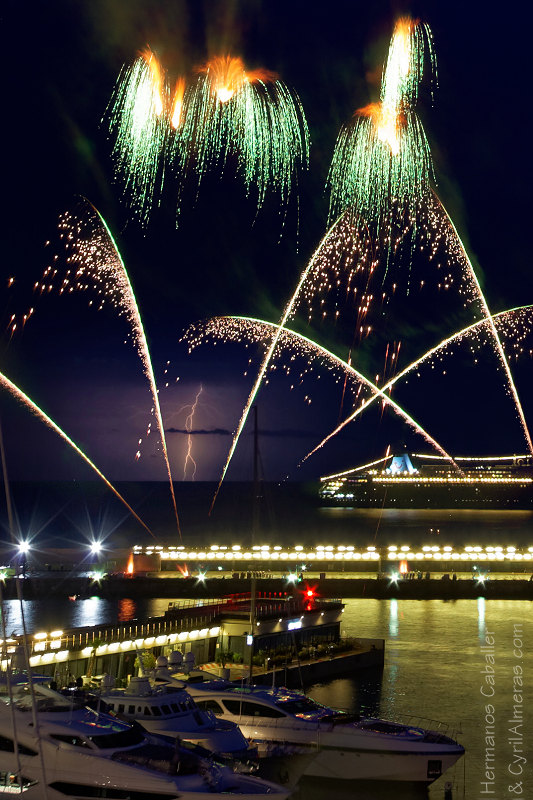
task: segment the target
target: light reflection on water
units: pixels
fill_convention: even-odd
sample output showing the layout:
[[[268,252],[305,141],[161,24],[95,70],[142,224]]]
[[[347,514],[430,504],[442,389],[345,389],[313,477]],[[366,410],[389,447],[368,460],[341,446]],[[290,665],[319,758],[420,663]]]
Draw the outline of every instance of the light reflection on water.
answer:
[[[530,601],[460,600],[451,602],[438,600],[354,600],[345,600],[344,633],[350,636],[386,638],[386,661],[381,683],[367,674],[315,685],[308,690],[317,700],[328,704],[399,719],[408,714],[446,722],[462,730],[458,737],[467,751],[464,759],[431,786],[429,793],[430,800],[443,800],[445,781],[454,781],[453,800],[486,796],[509,797],[508,786],[522,779],[522,797],[533,797],[533,761],[531,751],[533,688],[533,621]],[[481,794],[487,755],[485,737],[487,703],[494,705],[495,727],[494,794]],[[522,713],[519,742],[529,760],[522,774],[513,779],[508,767],[518,769],[521,762],[513,767],[513,745],[509,741],[517,696],[520,701],[516,710]],[[398,797],[396,789],[375,792],[375,797],[390,799]],[[487,645],[488,636],[494,637],[494,649]],[[517,673],[521,674],[523,686],[517,686]],[[354,790],[345,797],[360,798]],[[420,794],[408,794],[402,796],[416,798]],[[494,660],[494,674],[490,672]]]
[[[107,599],[94,596],[89,598],[72,600],[51,597],[46,600],[22,600],[24,616],[28,633],[89,626],[108,623],[125,622],[138,618],[143,619],[149,616],[160,616],[168,607],[168,599],[134,600],[130,598]],[[18,600],[5,600],[3,603],[7,632],[22,633],[22,617]]]
[[[485,597],[478,597],[477,600],[478,622],[478,631],[480,642],[483,643],[486,634],[485,617]]]
[[[510,718],[513,713],[513,678],[521,669],[524,686],[514,686],[522,698],[523,720],[520,729],[524,750],[530,747],[532,725],[528,710],[533,707],[533,623],[529,601],[463,600],[456,601],[347,599],[343,622],[343,635],[386,639],[386,658],[384,672],[364,671],[351,678],[336,679],[309,687],[310,694],[321,702],[371,715],[398,718],[409,714],[445,722],[462,730],[458,738],[467,750],[466,757],[431,786],[429,791],[395,785],[391,787],[355,784],[343,788],[328,786],[316,781],[303,783],[294,800],[322,800],[326,793],[331,800],[370,800],[418,800],[427,796],[432,800],[444,800],[445,781],[453,781],[453,800],[476,798],[481,795],[486,749],[484,738],[486,722],[485,705],[494,704],[496,721],[495,774],[494,797],[507,797],[513,755],[509,737]],[[72,602],[51,598],[46,601],[24,601],[24,610],[29,631],[74,627],[158,615],[167,608],[168,599],[138,600],[126,598],[117,601],[94,598]],[[20,610],[16,601],[5,601],[7,632],[21,630]],[[486,638],[494,636],[494,686],[487,682]],[[529,760],[522,777],[524,798],[533,797],[533,760]],[[495,694],[484,698],[482,690]]]

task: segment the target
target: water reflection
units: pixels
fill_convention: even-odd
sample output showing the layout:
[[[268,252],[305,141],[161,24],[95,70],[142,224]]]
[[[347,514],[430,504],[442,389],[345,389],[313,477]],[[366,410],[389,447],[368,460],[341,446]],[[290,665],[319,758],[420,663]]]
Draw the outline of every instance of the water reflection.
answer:
[[[480,693],[480,671],[485,665],[480,639],[487,629],[494,635],[497,665],[496,695],[491,700],[495,708],[498,741],[495,794],[502,797],[507,790],[508,764],[513,762],[507,721],[513,715],[513,675],[518,663],[513,640],[516,631],[520,630],[520,641],[533,642],[533,620],[529,601],[459,600],[454,602],[405,600],[350,599],[345,601],[346,610],[343,616],[344,636],[383,638],[386,642],[384,673],[358,673],[352,678],[337,679],[310,687],[310,695],[328,705],[347,708],[364,714],[399,719],[411,714],[427,718],[424,727],[433,727],[431,720],[441,719],[450,724],[452,735],[461,727],[459,739],[466,748],[466,757],[429,788],[430,800],[443,800],[446,781],[454,781],[453,799],[474,797],[484,776],[485,750],[484,730],[486,700]],[[117,601],[93,598],[69,603],[52,599],[22,602],[29,632],[117,621],[118,615],[132,613],[140,619],[162,613],[168,605],[168,599],[153,599],[133,602],[127,598]],[[426,790],[396,785],[389,790],[374,786],[324,787],[314,781],[299,788],[294,800],[322,800],[325,794],[344,800],[416,800],[429,796]],[[523,649],[524,685],[522,689],[524,714],[533,706],[533,684],[530,679],[531,656]],[[17,601],[5,601],[7,632],[21,631],[20,608]],[[533,776],[530,770],[524,777],[522,797],[533,797]]]
[[[429,796],[427,787],[409,784],[404,786],[399,783],[377,783],[373,781],[358,781],[334,782],[324,779],[312,777],[314,778],[302,778],[296,790],[291,796],[291,800],[322,800],[326,797],[330,800],[426,800]]]
[[[484,643],[485,637],[485,597],[478,597],[477,600],[478,622],[478,631],[480,642]]]
[[[480,646],[482,633],[489,629],[494,636],[497,673],[495,695],[491,699],[495,712],[497,742],[494,793],[502,798],[508,786],[508,765],[512,756],[507,721],[514,712],[513,679],[516,662],[513,652],[513,631],[520,629],[522,639],[533,640],[533,620],[529,601],[460,600],[453,602],[404,600],[374,601],[346,600],[343,628],[345,635],[386,639],[385,664],[377,714],[383,718],[404,719],[414,713],[424,727],[435,728],[437,719],[449,724],[449,733],[466,747],[466,756],[428,789],[431,800],[444,800],[446,782],[451,781],[453,785],[452,795],[455,800],[477,796],[485,773],[485,699],[480,692],[480,671],[485,663]],[[319,699],[327,695],[327,704],[332,705],[351,696],[361,708],[360,688],[356,677],[344,679],[352,686],[342,686],[342,680],[310,687],[308,692]],[[392,800],[397,797],[416,798],[421,796],[401,787],[402,795],[397,788],[363,796]],[[529,679],[522,689],[524,710],[533,706],[533,685]],[[522,797],[533,797],[533,772],[524,775]],[[343,797],[360,800],[360,791],[347,789]],[[530,655],[527,670],[529,676],[531,660]]]
[[[50,631],[56,629],[66,629],[95,625],[114,624],[118,621],[128,621],[135,618],[142,619],[163,614],[168,607],[168,599],[160,598],[134,600],[130,598],[105,599],[94,596],[86,599],[79,598],[71,602],[63,599],[52,597],[47,599],[23,600],[23,607],[27,630],[31,634],[40,631]],[[18,600],[4,600],[3,605],[7,632],[18,635],[23,633],[22,617]]]
[[[85,627],[99,624],[102,619],[102,605],[107,602],[98,597],[94,596],[86,599],[78,599],[73,603],[72,624],[73,627]]]
[[[351,679],[341,678],[320,683],[314,684],[312,688],[313,698],[325,705],[333,705],[337,708],[348,711],[354,711],[365,716],[378,716],[380,709],[383,673],[382,669],[372,669],[359,670]]]
[[[391,638],[396,638],[398,634],[399,629],[398,618],[398,603],[397,599],[390,599],[389,618],[389,624],[388,633]]]
[[[137,607],[135,602],[130,598],[120,598],[118,605],[118,622],[127,622],[132,620],[136,618],[136,613]]]

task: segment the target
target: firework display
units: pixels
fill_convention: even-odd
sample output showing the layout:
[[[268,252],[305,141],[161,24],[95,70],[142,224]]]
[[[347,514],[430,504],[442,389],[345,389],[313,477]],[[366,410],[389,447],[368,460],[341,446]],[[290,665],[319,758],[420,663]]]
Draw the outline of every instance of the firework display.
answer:
[[[385,397],[385,392],[390,392],[395,384],[402,379],[407,377],[426,363],[431,363],[434,358],[442,359],[445,355],[449,357],[451,353],[451,347],[471,338],[485,331],[491,334],[493,324],[497,328],[499,336],[509,340],[509,349],[514,348],[521,352],[520,339],[526,337],[526,332],[531,333],[533,326],[532,310],[533,306],[529,305],[501,312],[488,319],[483,319],[472,324],[450,336],[428,351],[395,375],[383,385],[381,389],[377,388],[372,396],[362,401],[358,407],[331,432],[309,453],[305,456],[305,460],[315,453],[352,421],[353,421],[378,398]]]
[[[60,234],[67,252],[65,273],[60,275],[58,268],[48,267],[34,289],[42,293],[57,289],[59,293],[92,290],[98,298],[99,310],[108,301],[119,315],[125,317],[129,327],[129,335],[142,363],[143,371],[148,381],[153,403],[153,409],[160,437],[163,455],[167,472],[177,527],[181,537],[178,514],[159,398],[147,340],[135,294],[127,271],[117,246],[104,219],[90,203],[85,200],[79,213],[64,213],[59,224]],[[90,304],[94,303],[91,296]]]
[[[247,195],[254,193],[258,210],[262,206],[269,190],[277,192],[283,204],[287,204],[298,169],[307,169],[309,156],[309,132],[301,104],[297,96],[273,73],[263,70],[248,71],[240,58],[228,55],[216,57],[200,68],[194,81],[187,87],[183,78],[179,78],[173,91],[154,53],[148,49],[141,53],[132,65],[121,72],[106,115],[111,135],[114,139],[113,156],[117,173],[122,177],[126,197],[144,225],[148,222],[152,208],[158,202],[166,174],[177,183],[177,217],[180,211],[183,186],[195,175],[198,187],[205,173],[212,170],[224,171],[229,161],[236,158],[236,171],[242,177]]]
[[[124,67],[120,75],[107,113],[110,132],[115,139],[112,153],[117,172],[123,179],[125,192],[130,204],[145,225],[148,220],[154,203],[158,198],[162,185],[164,173],[163,155],[168,131],[170,97],[163,73],[155,55],[148,49],[141,53],[131,66]],[[175,112],[171,108],[172,118]]]
[[[0,372],[0,385],[7,391],[20,403],[30,411],[33,415],[61,437],[88,465],[105,484],[120,501],[138,522],[153,536],[152,532],[113,485],[76,443],[56,424],[52,418],[48,415],[27,395],[6,376]]]
[[[202,68],[198,80],[188,96],[181,136],[181,169],[183,176],[195,171],[199,184],[202,177],[209,169],[223,169],[234,154],[237,161],[237,171],[242,175],[247,195],[254,191],[258,209],[263,204],[269,187],[278,192],[283,203],[287,202],[295,175],[299,168],[307,168],[309,153],[309,137],[307,125],[299,99],[272,73],[261,70],[247,72],[241,58],[227,56],[214,58]]]
[[[440,292],[455,288],[463,307],[485,322],[509,395],[513,401],[529,450],[533,453],[533,445],[502,342],[472,264],[452,222],[431,186],[432,169],[429,148],[422,126],[414,110],[424,69],[425,50],[434,68],[435,60],[430,29],[427,25],[402,17],[395,26],[383,75],[380,102],[362,110],[352,125],[342,131],[336,146],[329,178],[331,189],[330,216],[336,219],[313,255],[268,342],[254,383],[240,419],[222,472],[215,499],[228,469],[251,407],[264,380],[287,322],[303,310],[309,324],[317,315],[321,324],[328,318],[338,327],[343,308],[351,318],[353,346],[373,333],[375,327],[369,321],[371,313],[382,319],[395,294],[411,295],[415,286],[416,262],[432,263],[433,271],[423,271],[417,287],[421,291],[432,282]],[[408,261],[407,279],[402,279],[399,264]]]
[[[435,61],[430,30],[427,25],[402,17],[395,27],[383,76],[380,101],[357,111],[353,121],[342,129],[338,138],[329,175],[331,193],[330,206],[330,219],[334,218],[347,209],[352,209],[368,223],[373,222],[377,228],[390,223],[392,217],[405,215],[414,220],[419,206],[428,194],[433,174],[429,146],[421,123],[414,109],[418,95],[418,87],[423,75],[425,49],[433,66]]]
[[[272,322],[245,316],[217,316],[189,327],[182,338],[192,352],[205,343],[229,342],[250,347],[248,396],[235,427],[225,419],[216,432],[232,438],[213,502],[226,476],[258,392],[276,373],[286,375],[291,390],[308,378],[331,374],[339,388],[326,402],[319,433],[297,457],[301,464],[373,405],[387,435],[395,436],[398,429],[421,436],[441,458],[450,460],[461,426],[445,431],[429,407],[443,407],[451,372],[482,363],[478,371],[503,413],[512,405],[518,434],[533,454],[533,444],[511,367],[526,352],[531,356],[532,307],[526,305],[493,314],[465,244],[437,192],[429,143],[418,113],[437,80],[435,51],[429,25],[403,16],[395,24],[381,74],[374,101],[358,109],[339,133],[326,180],[329,202],[327,230],[313,252],[310,243],[292,294],[281,303],[274,293],[291,276],[283,262],[257,252],[258,233],[271,235],[279,204],[286,215],[302,171],[309,168],[310,136],[300,99],[273,71],[253,68],[219,37],[207,37],[192,60],[193,46],[179,48],[161,36],[154,50],[147,46],[120,73],[103,119],[111,141],[114,170],[132,214],[145,229],[158,205],[173,212],[180,229],[142,256],[148,231],[136,229],[139,265],[148,272],[157,257],[165,267],[152,283],[153,298],[165,299],[152,315],[164,326],[181,303],[191,311],[198,301],[218,313],[233,309],[215,296],[222,286],[245,312],[249,310],[228,286],[237,274],[256,317],[272,315],[264,309],[282,308]],[[108,305],[123,320],[149,386],[153,414],[169,483],[177,529],[181,533],[160,399],[145,329],[129,275],[106,221],[85,199],[77,211],[60,216],[59,233],[63,255],[56,255],[34,285],[34,295],[24,314],[12,314],[6,326],[6,346],[23,334],[42,296],[87,291],[90,305],[99,310]],[[182,480],[195,480],[203,468],[193,447],[195,433],[212,433],[198,422],[211,388],[196,374],[187,387],[188,404],[176,395],[177,413],[187,412],[183,427],[168,429],[185,437]],[[463,392],[456,383],[446,400],[447,419],[470,427],[474,445],[479,403],[490,404],[481,390]],[[242,236],[232,185],[239,186],[256,216],[274,194],[279,203],[271,218],[254,225],[249,238]],[[27,397],[2,375],[1,385],[69,443],[112,489],[111,485],[76,445]],[[227,208],[194,202],[218,183],[227,195]],[[425,369],[435,369],[432,385],[418,394],[404,385]],[[199,63],[202,53],[219,53],[178,77],[177,62]],[[321,97],[321,111],[334,119],[336,98]],[[210,451],[223,461],[224,438]],[[136,460],[140,460],[143,440],[136,431]],[[333,86],[338,75],[332,73],[319,87]],[[312,405],[312,390],[305,386],[304,405]],[[261,288],[270,276],[272,296]],[[198,277],[208,253],[210,260],[207,271]],[[152,274],[139,277],[150,285]],[[14,276],[7,283],[13,295]],[[191,217],[183,211],[190,202]],[[245,45],[253,53],[252,38]]]
[[[331,370],[338,370],[356,384],[361,386],[372,393],[372,398],[380,397],[384,405],[388,405],[411,427],[419,434],[445,458],[454,463],[452,458],[427,431],[390,397],[385,394],[386,389],[381,389],[352,366],[308,338],[289,329],[256,319],[240,317],[224,317],[213,319],[199,328],[193,326],[185,333],[191,351],[205,340],[221,338],[226,341],[250,341],[254,342],[269,341],[272,337],[272,333],[276,332],[276,358],[285,350],[304,358],[307,365],[306,372],[316,360],[319,365]]]

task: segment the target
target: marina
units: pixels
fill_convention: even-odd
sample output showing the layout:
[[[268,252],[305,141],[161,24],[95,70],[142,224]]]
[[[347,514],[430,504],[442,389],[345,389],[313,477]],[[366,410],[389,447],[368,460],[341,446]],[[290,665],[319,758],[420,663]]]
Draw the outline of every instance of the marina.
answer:
[[[0,794],[22,794],[31,800],[97,797],[128,798],[135,800],[172,800],[179,798],[203,798],[236,794],[246,798],[278,795],[285,800],[289,793],[278,785],[247,775],[237,774],[231,769],[209,759],[204,751],[200,757],[161,739],[101,711],[89,708],[82,702],[67,697],[36,683],[14,683],[0,686],[0,731],[2,746],[0,753]]]
[[[8,4],[4,16],[8,64],[17,64],[17,80],[6,81],[13,145],[5,165],[6,203],[3,289],[0,450],[3,487],[0,512],[0,793],[36,800],[189,800],[237,796],[245,800],[468,800],[533,797],[531,709],[533,705],[533,461],[531,367],[533,336],[532,273],[528,266],[530,194],[522,147],[531,48],[521,14],[511,36],[502,35],[500,18],[468,4],[419,2],[416,16],[391,17],[390,3],[297,3],[233,0],[76,4]]]
[[[496,714],[494,725],[501,744],[495,758],[495,792],[506,787],[507,762],[512,756],[512,745],[508,743],[507,720],[513,714],[513,669],[523,667],[522,706],[524,742],[528,727],[526,709],[531,701],[531,656],[524,647],[533,633],[530,617],[530,601],[511,600],[503,601],[480,599],[447,601],[440,600],[364,599],[346,599],[342,623],[342,636],[349,638],[382,638],[385,642],[383,669],[364,669],[334,676],[325,675],[305,683],[307,694],[317,701],[353,712],[399,721],[411,719],[413,724],[428,728],[434,727],[431,720],[446,724],[466,750],[464,763],[433,784],[429,791],[430,800],[443,800],[445,781],[453,782],[453,799],[473,796],[483,777],[485,710],[486,702],[494,703]],[[168,599],[141,599],[126,601],[93,598],[70,603],[66,610],[64,603],[51,601],[49,611],[64,621],[84,608],[104,620],[117,619],[128,607],[130,615],[141,619],[168,607]],[[368,800],[399,797],[414,800],[429,796],[413,788],[393,786],[378,792],[362,783],[337,794],[344,800],[360,796]],[[497,688],[491,700],[483,697],[485,658],[490,649],[497,659]],[[33,632],[43,619],[42,601],[24,601],[25,611]],[[304,782],[299,790],[318,798],[319,787]],[[523,777],[525,790],[532,786],[528,764]],[[15,622],[13,601],[7,601],[6,612]],[[485,641],[488,632],[494,636],[494,645],[490,648]],[[457,682],[457,659],[461,664],[461,681]]]

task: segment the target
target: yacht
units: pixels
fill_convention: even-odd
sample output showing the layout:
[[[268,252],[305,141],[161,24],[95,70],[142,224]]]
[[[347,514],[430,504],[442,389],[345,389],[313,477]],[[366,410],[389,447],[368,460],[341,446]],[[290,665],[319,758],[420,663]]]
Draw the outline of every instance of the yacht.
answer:
[[[322,705],[302,693],[284,688],[269,688],[265,686],[246,686],[217,678],[200,670],[178,673],[169,669],[166,680],[185,687],[200,708],[226,720],[236,722],[248,740],[257,747],[259,758],[285,755],[287,768],[296,766],[296,755],[307,755],[307,761],[303,763],[302,775],[339,780],[401,781],[430,784],[450,768],[464,754],[464,748],[444,731],[351,714]],[[159,680],[165,680],[164,671],[159,670]]]
[[[0,794],[22,794],[29,800],[77,800],[100,797],[134,800],[210,800],[220,794],[239,796],[248,800],[262,800],[275,795],[281,800],[286,800],[287,790],[250,775],[237,774],[205,757],[205,751],[196,752],[199,748],[183,747],[180,742],[170,743],[159,737],[150,735],[139,726],[130,724],[107,714],[91,709],[41,685],[31,685],[26,682],[0,686]]]
[[[115,688],[111,676],[104,676],[101,687],[97,693],[97,697],[104,701],[107,709],[123,719],[138,722],[149,732],[174,738],[178,735],[184,740],[197,744],[215,753],[238,759],[247,759],[256,756],[256,748],[251,748],[239,727],[234,721],[220,718],[206,710],[198,708],[190,694],[183,687],[166,685],[152,686],[148,677],[144,676],[132,677],[125,689]]]

